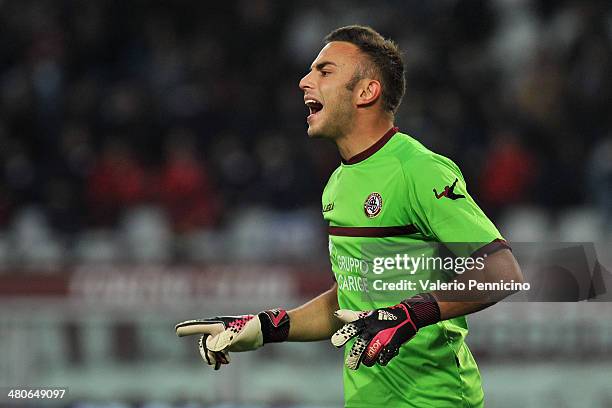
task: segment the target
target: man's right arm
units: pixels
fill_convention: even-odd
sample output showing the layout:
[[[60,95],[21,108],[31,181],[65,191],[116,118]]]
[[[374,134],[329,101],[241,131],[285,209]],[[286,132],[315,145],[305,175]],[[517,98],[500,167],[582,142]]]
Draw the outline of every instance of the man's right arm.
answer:
[[[334,332],[342,327],[342,322],[335,318],[334,313],[339,307],[337,300],[337,284],[330,289],[303,305],[288,312],[282,309],[275,309],[263,311],[256,315],[224,316],[184,321],[175,326],[176,334],[180,337],[191,335],[201,335],[198,343],[200,353],[207,363],[217,370],[224,364],[229,364],[229,352],[234,352],[254,350],[267,343],[288,341],[303,342],[330,339]]]
[[[331,288],[303,305],[288,312],[291,324],[287,341],[303,342],[310,341],[316,341],[330,339],[333,334],[344,324],[334,316],[334,312],[339,309],[337,298],[337,282]]]

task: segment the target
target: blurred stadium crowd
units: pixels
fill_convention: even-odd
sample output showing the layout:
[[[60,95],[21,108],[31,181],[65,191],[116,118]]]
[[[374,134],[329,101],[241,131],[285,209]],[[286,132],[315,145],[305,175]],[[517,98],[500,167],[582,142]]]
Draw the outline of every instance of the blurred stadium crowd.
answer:
[[[458,163],[479,203],[509,231],[513,220],[522,220],[528,230],[520,239],[549,238],[559,215],[571,209],[568,230],[573,231],[575,221],[594,225],[581,236],[588,239],[612,220],[612,18],[610,1],[530,0],[389,1],[370,3],[343,1],[324,3],[253,0],[222,2],[101,1],[91,2],[24,0],[0,2],[0,260],[8,262],[15,256],[47,262],[71,256],[110,260],[122,257],[122,245],[114,245],[117,232],[136,237],[135,247],[149,246],[142,259],[160,261],[190,253],[211,258],[242,242],[284,228],[295,232],[295,239],[261,244],[272,251],[305,253],[321,245],[320,192],[339,158],[330,143],[308,140],[305,130],[306,111],[297,84],[321,46],[321,38],[334,27],[357,22],[367,23],[399,42],[405,53],[408,89],[396,121],[400,128]],[[182,253],[176,240],[198,237],[188,241]],[[263,253],[256,247],[244,256]]]
[[[452,158],[463,171],[470,191],[510,241],[593,241],[612,237],[612,3],[604,0],[390,0],[373,2],[340,0],[331,2],[243,0],[221,2],[138,0],[73,1],[0,0],[0,281],[26,281],[25,289],[50,287],[56,298],[21,297],[12,287],[17,303],[0,296],[0,385],[35,384],[70,386],[69,399],[54,406],[84,408],[315,407],[339,406],[341,397],[341,356],[328,344],[292,344],[242,356],[222,377],[205,372],[193,344],[174,339],[173,323],[190,315],[243,312],[271,306],[269,292],[257,295],[244,275],[231,275],[240,266],[259,284],[270,272],[268,260],[296,265],[275,272],[284,277],[301,268],[308,281],[331,277],[323,264],[327,251],[319,194],[340,158],[329,142],[307,140],[303,97],[297,85],[319,50],[323,36],[338,26],[357,23],[370,25],[399,43],[405,54],[408,89],[395,124],[432,149]],[[612,407],[609,379],[612,338],[609,303],[540,305],[504,303],[473,316],[470,343],[481,364],[490,407]],[[209,268],[194,268],[194,276],[224,275],[219,296],[166,297],[165,287],[180,282],[174,262],[200,263]],[[141,289],[159,289],[156,309],[134,294]],[[232,276],[249,291],[249,296],[227,296]],[[106,290],[134,303],[91,297]],[[273,301],[297,305],[300,300],[290,291]],[[71,280],[74,270],[88,279],[80,287]],[[291,398],[274,400],[279,389],[290,389]],[[84,288],[82,297],[74,296],[74,286]],[[34,279],[47,270],[60,272]],[[120,275],[140,278],[120,282]],[[63,275],[67,284],[57,289]]]

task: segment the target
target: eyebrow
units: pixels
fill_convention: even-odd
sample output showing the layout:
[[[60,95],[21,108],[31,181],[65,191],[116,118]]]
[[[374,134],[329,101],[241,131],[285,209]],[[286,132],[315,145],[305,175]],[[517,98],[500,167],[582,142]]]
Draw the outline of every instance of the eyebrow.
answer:
[[[321,70],[328,65],[338,66],[337,65],[337,64],[331,61],[322,61],[314,66],[315,69],[319,71]]]

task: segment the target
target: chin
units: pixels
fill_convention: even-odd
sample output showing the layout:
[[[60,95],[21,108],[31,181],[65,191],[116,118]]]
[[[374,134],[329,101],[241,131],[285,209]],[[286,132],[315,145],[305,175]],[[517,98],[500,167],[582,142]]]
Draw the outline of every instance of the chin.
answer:
[[[336,137],[334,130],[335,130],[335,126],[330,126],[327,122],[319,120],[323,118],[319,118],[318,117],[319,121],[309,125],[307,131],[309,138],[314,138],[335,139]]]
[[[307,135],[308,133],[309,138],[324,138],[325,136],[320,130],[315,127],[311,126],[309,126],[307,130]]]

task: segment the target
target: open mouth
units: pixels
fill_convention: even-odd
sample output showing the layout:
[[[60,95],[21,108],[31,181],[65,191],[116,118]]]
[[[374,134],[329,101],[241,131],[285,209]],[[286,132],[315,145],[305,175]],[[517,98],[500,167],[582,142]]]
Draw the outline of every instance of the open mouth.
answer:
[[[307,99],[306,101],[305,99],[305,104],[309,109],[309,118],[315,115],[323,109],[323,104],[318,101],[314,99]]]

